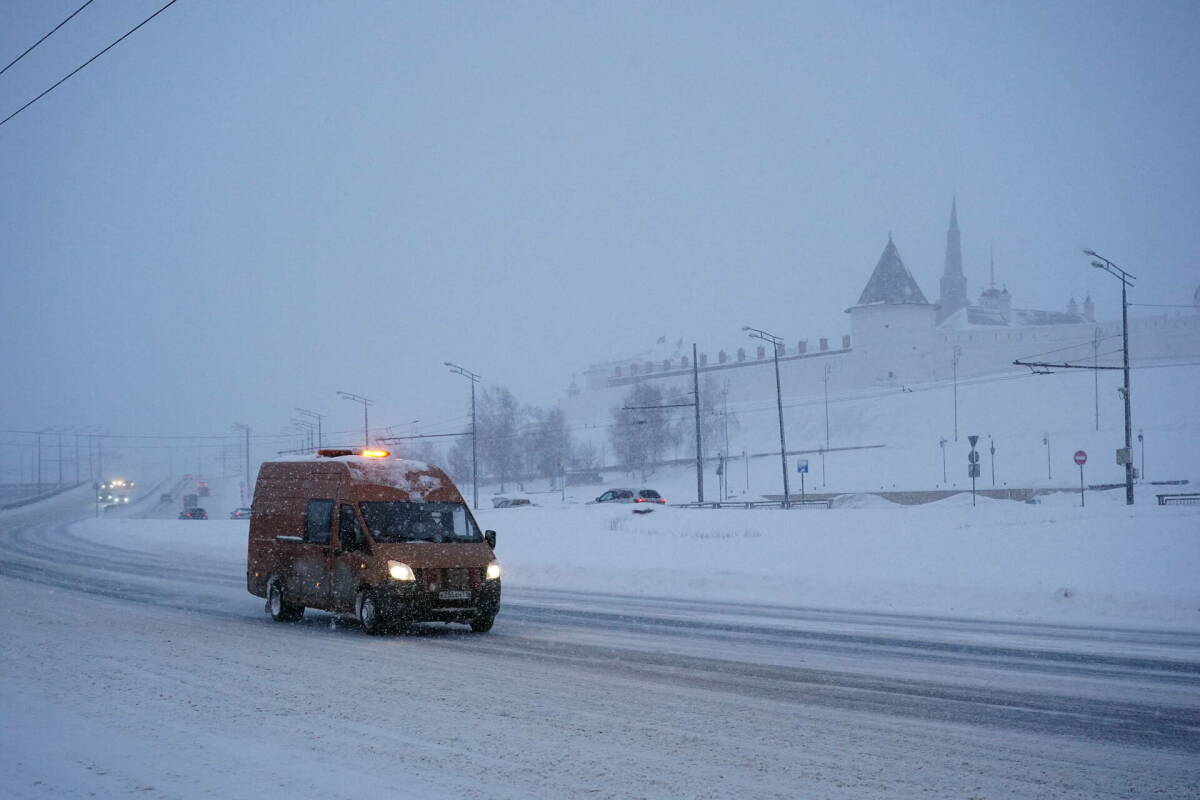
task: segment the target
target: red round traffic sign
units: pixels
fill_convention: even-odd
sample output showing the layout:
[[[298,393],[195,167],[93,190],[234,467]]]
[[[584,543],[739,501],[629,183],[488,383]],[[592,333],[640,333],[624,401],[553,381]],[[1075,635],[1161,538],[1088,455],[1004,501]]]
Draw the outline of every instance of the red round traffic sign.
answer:
[[[1087,460],[1087,453],[1082,450],[1077,450],[1074,455],[1074,460],[1076,464],[1081,466],[1085,464]]]

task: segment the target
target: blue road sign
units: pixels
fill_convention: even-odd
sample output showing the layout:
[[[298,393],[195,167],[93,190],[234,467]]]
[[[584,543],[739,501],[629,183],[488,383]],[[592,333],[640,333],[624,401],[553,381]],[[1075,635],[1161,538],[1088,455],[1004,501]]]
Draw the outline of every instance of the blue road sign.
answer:
[[[807,464],[809,463],[807,459],[798,459],[797,464],[797,472],[803,474],[808,473],[809,469]]]

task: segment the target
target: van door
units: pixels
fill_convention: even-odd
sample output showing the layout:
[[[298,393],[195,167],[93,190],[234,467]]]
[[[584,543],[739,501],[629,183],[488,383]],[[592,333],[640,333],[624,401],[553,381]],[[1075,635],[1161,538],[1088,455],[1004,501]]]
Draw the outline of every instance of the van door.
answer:
[[[371,562],[370,547],[353,505],[343,501],[338,505],[338,541],[334,551],[332,563],[332,608],[339,611],[349,612],[354,610],[355,597],[364,573],[369,569]]]
[[[305,606],[328,610],[330,598],[331,539],[334,503],[332,499],[311,499],[307,501],[304,537],[294,563],[294,570],[298,591]]]

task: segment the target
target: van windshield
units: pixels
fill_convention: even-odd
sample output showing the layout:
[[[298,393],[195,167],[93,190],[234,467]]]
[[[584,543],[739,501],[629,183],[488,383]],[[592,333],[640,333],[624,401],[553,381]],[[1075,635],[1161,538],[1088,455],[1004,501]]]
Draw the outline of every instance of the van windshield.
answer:
[[[363,516],[372,538],[377,542],[482,542],[480,531],[463,503],[387,501],[360,503]]]

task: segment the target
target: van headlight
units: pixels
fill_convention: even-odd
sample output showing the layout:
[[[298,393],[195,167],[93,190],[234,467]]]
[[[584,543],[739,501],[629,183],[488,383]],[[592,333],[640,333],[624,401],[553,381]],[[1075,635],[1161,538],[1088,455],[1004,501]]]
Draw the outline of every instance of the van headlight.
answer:
[[[485,578],[488,580],[498,580],[501,576],[501,567],[499,563],[493,560],[487,567],[485,573]]]
[[[391,579],[399,581],[415,581],[415,574],[410,566],[402,562],[391,560],[388,561],[388,574]]]

